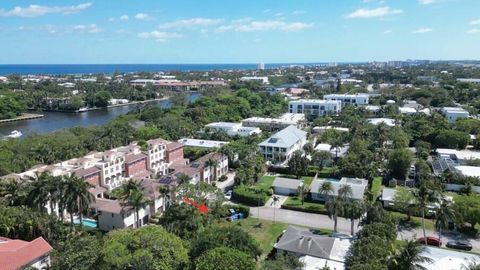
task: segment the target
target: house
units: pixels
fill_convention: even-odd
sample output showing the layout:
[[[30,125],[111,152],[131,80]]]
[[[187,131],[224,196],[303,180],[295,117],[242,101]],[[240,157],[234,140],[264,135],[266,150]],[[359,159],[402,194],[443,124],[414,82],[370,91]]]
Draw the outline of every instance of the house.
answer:
[[[321,201],[326,201],[328,198],[328,196],[338,196],[338,192],[341,187],[348,184],[351,188],[352,192],[351,199],[362,200],[365,192],[367,190],[368,182],[366,179],[352,178],[347,178],[343,177],[340,181],[335,181],[324,179],[315,179],[312,183],[310,187],[310,191],[312,200]],[[325,195],[320,192],[322,185],[325,181],[330,181],[332,186],[332,193],[325,197]]]
[[[441,110],[450,123],[456,122],[459,119],[465,118],[469,118],[470,116],[469,112],[460,107],[443,107]]]
[[[225,132],[227,135],[231,136],[235,136],[246,137],[261,133],[261,130],[257,127],[243,127],[241,123],[219,122],[213,122],[215,123],[210,123],[205,126],[206,130],[212,130]]]
[[[245,82],[251,82],[251,81],[255,82],[259,82],[265,85],[268,84],[269,84],[269,79],[270,78],[266,77],[250,76],[240,77],[240,81]]]
[[[342,102],[338,100],[330,100],[308,99],[302,99],[298,100],[289,102],[289,113],[302,113],[308,116],[312,116],[317,117],[328,115],[336,115],[340,113],[342,108]]]
[[[457,81],[466,83],[470,83],[480,85],[480,79],[474,78],[458,78]]]
[[[314,127],[312,131],[315,133],[323,134],[324,133],[328,130],[335,130],[341,132],[349,132],[349,129],[347,128],[338,127],[328,126],[317,126],[319,127]]]
[[[178,140],[178,143],[180,143],[184,146],[192,147],[205,148],[209,148],[213,149],[214,148],[218,148],[218,149],[227,144],[229,143],[224,141],[203,140],[199,139],[183,138],[183,139]]]
[[[315,151],[323,151],[330,152],[332,157],[341,157],[347,154],[349,147],[349,145],[345,145],[341,147],[332,148],[332,145],[324,143],[320,143],[322,144],[318,144],[315,148]]]
[[[393,201],[394,202],[396,191],[394,188],[383,188],[382,191],[381,195],[380,200],[385,208],[393,207],[394,205]]]
[[[228,158],[226,155],[215,153],[210,153],[205,155],[194,161],[190,165],[190,167],[195,168],[201,169],[201,180],[208,183],[212,183],[213,181],[217,181],[222,176],[228,174]],[[208,160],[213,160],[217,166],[209,167],[208,164]]]
[[[303,128],[306,122],[305,114],[286,113],[277,118],[254,117],[242,120],[242,126],[247,127],[257,127],[261,129],[261,130],[270,131],[280,130],[292,125],[298,128]]]
[[[5,238],[6,237],[0,237],[0,268],[3,270],[16,270],[30,267],[41,270],[50,268],[50,253],[53,249],[49,243],[45,241],[43,237],[37,238],[30,242],[21,240]]]
[[[374,125],[378,125],[382,123],[383,123],[388,126],[393,127],[395,126],[395,120],[390,118],[371,118],[367,120],[367,122]]]
[[[298,188],[304,185],[303,180],[290,179],[288,178],[276,177],[272,185],[274,194],[287,196],[296,195],[298,192]]]
[[[306,144],[306,140],[307,132],[298,129],[294,126],[289,126],[271,136],[271,137],[259,144],[260,152],[264,157],[266,161],[268,161],[274,164],[282,164],[288,162],[295,151],[300,150]]]
[[[446,157],[450,158],[456,162],[461,164],[467,162],[471,160],[475,160],[480,159],[480,151],[465,150],[449,149],[441,148],[437,148],[436,151],[440,157]]]
[[[276,250],[283,251],[298,256],[301,261],[305,264],[303,269],[321,269],[315,267],[325,267],[323,266],[336,267],[330,269],[344,269],[344,265],[347,257],[347,253],[351,244],[350,239],[344,239],[324,236],[316,234],[307,229],[289,225],[274,247]]]
[[[369,105],[369,95],[367,94],[331,94],[329,95],[324,95],[323,99],[326,100],[337,100],[341,101],[343,106],[344,106],[348,104],[355,106]]]

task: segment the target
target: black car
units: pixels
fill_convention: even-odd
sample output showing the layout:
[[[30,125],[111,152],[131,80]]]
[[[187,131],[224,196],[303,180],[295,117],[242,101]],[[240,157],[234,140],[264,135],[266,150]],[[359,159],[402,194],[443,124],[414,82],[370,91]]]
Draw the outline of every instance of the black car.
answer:
[[[472,246],[468,241],[462,240],[452,240],[454,241],[449,241],[446,246],[449,248],[464,250],[468,251],[472,250]]]

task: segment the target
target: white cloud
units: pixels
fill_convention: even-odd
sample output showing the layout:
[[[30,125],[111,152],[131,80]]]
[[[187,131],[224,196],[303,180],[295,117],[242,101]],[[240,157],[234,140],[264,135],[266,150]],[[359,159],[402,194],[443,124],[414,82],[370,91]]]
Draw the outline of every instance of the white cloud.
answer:
[[[391,30],[386,30],[385,29],[384,34],[390,34],[394,32]]]
[[[203,27],[217,25],[223,22],[225,20],[221,19],[199,18],[193,18],[191,19],[178,20],[176,21],[170,22],[159,25],[160,30],[161,29],[172,29],[189,28],[198,26]]]
[[[419,0],[419,3],[423,5],[429,5],[434,3],[438,1],[435,0]]]
[[[165,42],[169,40],[175,38],[179,38],[183,36],[177,33],[163,32],[164,31],[153,30],[155,31],[147,32],[143,32],[138,34],[138,37],[144,39],[154,39],[159,42]]]
[[[45,15],[58,13],[59,14],[65,14],[63,15],[77,13],[91,7],[92,3],[88,2],[77,5],[73,6],[52,6],[30,5],[27,7],[21,7],[17,6],[10,10],[0,9],[0,16],[9,17],[24,17],[31,18]]]
[[[108,19],[109,22],[114,22],[115,20],[115,18],[113,17],[111,17],[109,18]]]
[[[118,18],[121,20],[125,20],[123,21],[129,20],[129,16],[127,15],[123,15]]]
[[[303,10],[295,10],[297,11],[293,11],[292,14],[293,15],[300,15],[308,13],[307,12]]]
[[[276,20],[269,20],[265,21],[251,21],[243,23],[236,23],[232,22],[232,24],[228,25],[222,25],[215,30],[218,32],[223,32],[231,30],[239,32],[267,31],[280,31],[289,32],[300,31],[312,27],[314,23],[292,22],[288,22]]]
[[[471,29],[466,32],[472,34],[480,33],[480,29]]]
[[[393,9],[387,6],[388,7],[383,7],[371,9],[359,9],[354,11],[346,16],[348,18],[376,18],[383,17],[391,15],[399,14],[403,13],[403,10],[399,9]]]
[[[135,18],[138,20],[150,20],[153,18],[149,15],[144,13],[139,13],[135,15]]]
[[[279,12],[277,13],[273,16],[280,17],[285,15],[283,12]]]
[[[468,23],[471,25],[479,25],[480,23],[480,19],[476,20],[473,20]]]
[[[92,33],[90,34],[98,33],[102,31],[102,29],[101,29],[95,24],[86,25],[80,24],[81,25],[77,25],[73,26],[73,30],[74,30],[85,33]]]
[[[422,28],[418,29],[412,32],[415,34],[421,34],[428,33],[433,31],[433,29],[429,28]]]

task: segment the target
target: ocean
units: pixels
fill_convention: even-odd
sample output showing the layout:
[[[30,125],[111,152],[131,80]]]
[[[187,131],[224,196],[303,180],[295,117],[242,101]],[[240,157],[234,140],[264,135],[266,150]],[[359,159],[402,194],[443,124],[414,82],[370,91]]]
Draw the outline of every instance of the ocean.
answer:
[[[110,74],[116,72],[123,72],[127,73],[132,72],[143,72],[178,71],[201,71],[224,70],[252,70],[257,68],[258,64],[54,64],[50,65],[34,64],[28,65],[0,65],[0,75],[16,74],[25,75],[55,75],[78,74],[103,73]],[[265,64],[266,68],[274,68],[293,65],[294,64],[280,64]],[[316,64],[301,64],[299,65],[311,66]]]

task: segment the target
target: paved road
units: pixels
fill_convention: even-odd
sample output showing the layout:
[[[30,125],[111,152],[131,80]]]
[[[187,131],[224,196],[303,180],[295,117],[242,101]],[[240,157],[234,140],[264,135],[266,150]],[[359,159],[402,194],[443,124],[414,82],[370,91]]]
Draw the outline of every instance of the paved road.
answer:
[[[255,218],[259,218],[265,220],[273,221],[275,216],[275,220],[278,222],[314,228],[328,229],[333,230],[333,221],[328,216],[324,215],[300,212],[291,210],[279,209],[267,206],[260,207],[250,207],[250,215]],[[416,239],[424,235],[421,228],[410,230],[400,230],[398,233],[397,239],[401,240],[412,239]],[[338,233],[350,234],[350,228],[351,224],[349,220],[342,218],[338,218]],[[460,239],[465,239],[461,235],[455,234],[442,234],[442,242],[446,244],[449,240]],[[473,245],[473,251],[480,252],[480,239],[466,239]],[[434,236],[438,237],[438,233],[427,230],[426,232],[427,236]],[[362,227],[358,227],[358,222],[355,222],[355,233]]]

